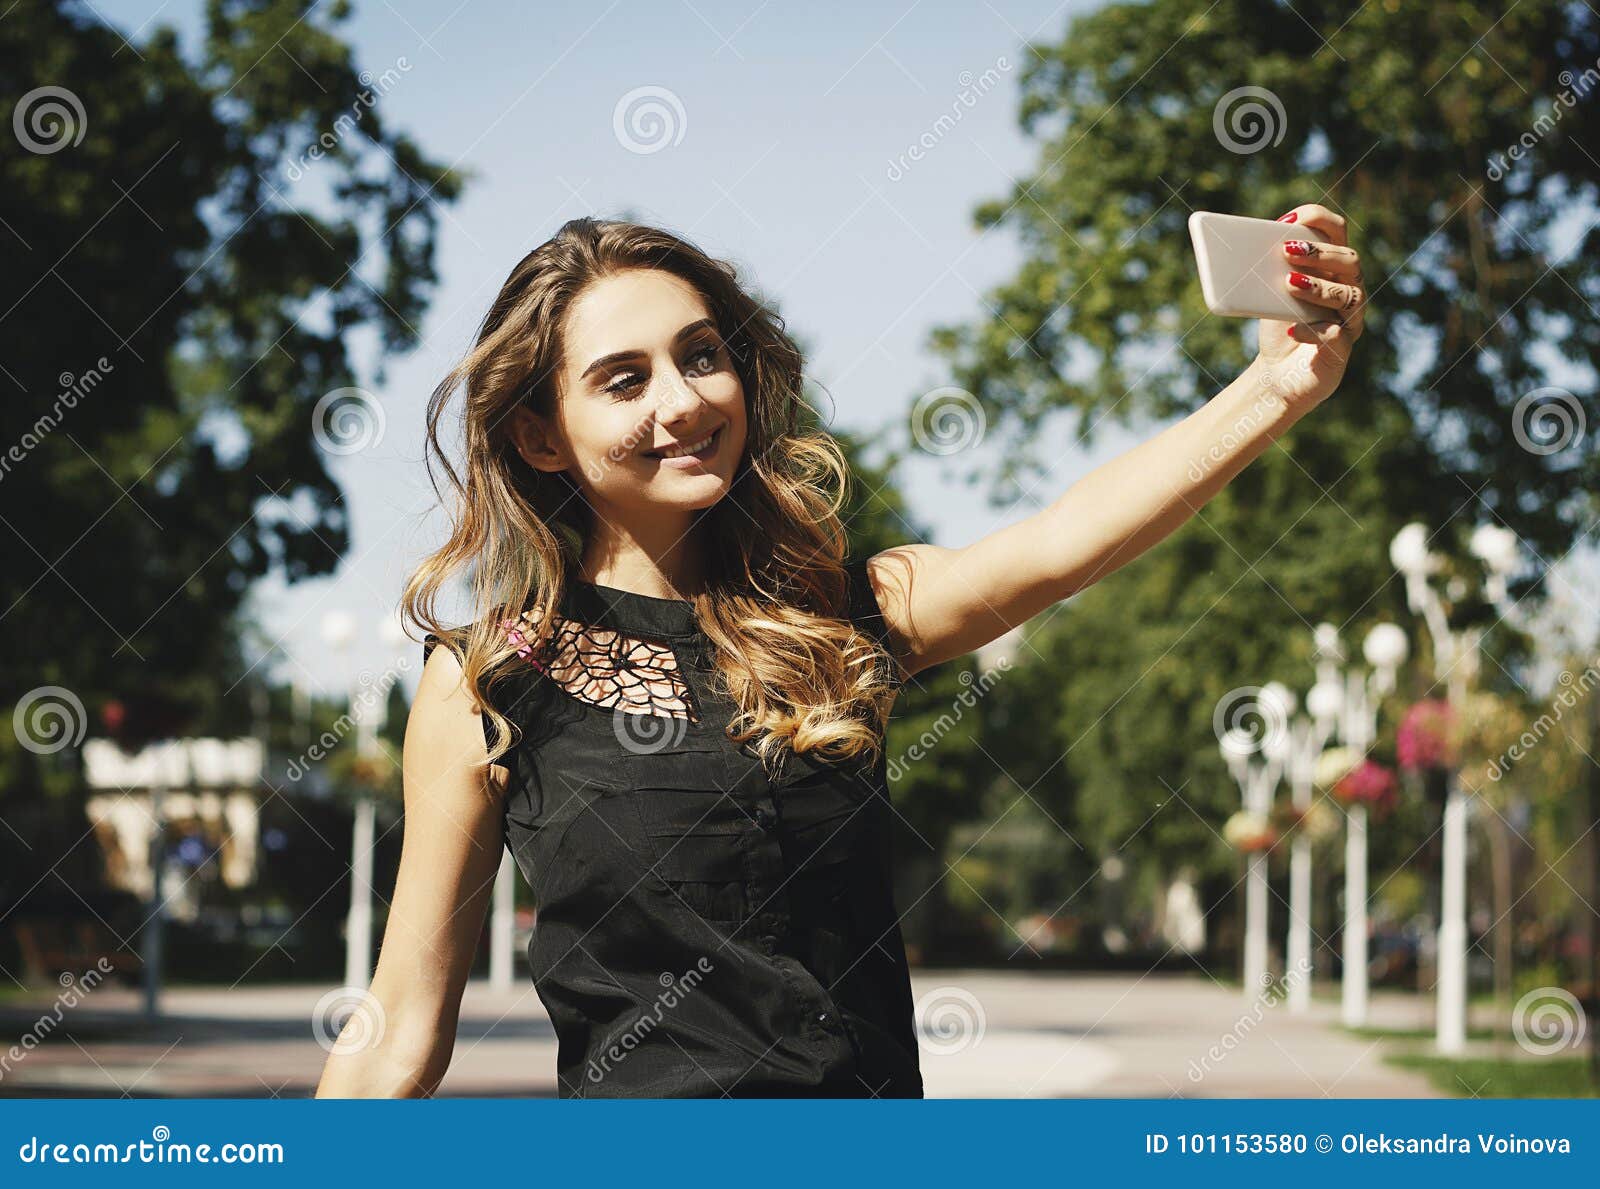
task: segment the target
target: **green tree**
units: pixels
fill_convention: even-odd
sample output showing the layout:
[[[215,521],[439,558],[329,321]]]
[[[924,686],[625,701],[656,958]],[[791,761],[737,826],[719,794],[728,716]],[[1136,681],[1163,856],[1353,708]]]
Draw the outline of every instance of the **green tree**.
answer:
[[[69,734],[105,732],[102,709],[116,707],[128,742],[248,722],[248,698],[222,699],[242,675],[240,608],[254,581],[273,572],[290,582],[333,571],[348,544],[347,505],[328,468],[326,442],[342,449],[350,415],[370,426],[381,416],[370,396],[324,401],[326,394],[359,384],[354,349],[378,360],[411,347],[434,286],[435,221],[463,182],[379,116],[380,93],[404,82],[405,60],[364,72],[337,31],[350,7],[296,0],[208,0],[203,37],[189,60],[172,29],[157,26],[134,45],[83,6],[62,2],[16,5],[0,23],[0,87],[7,99],[11,142],[0,156],[0,233],[9,266],[0,273],[1,406],[0,598],[8,641],[0,665],[0,707],[52,685]],[[0,751],[0,785],[13,804],[73,782],[72,750],[31,749],[8,731]],[[81,838],[82,823],[63,823],[61,845],[35,843],[34,857],[63,855]],[[19,891],[34,881],[5,859]]]
[[[0,71],[19,143],[0,158],[0,234],[9,240],[0,333],[11,396],[0,405],[5,444],[4,599],[9,637],[0,702],[47,681],[69,686],[87,705],[115,695],[142,706],[169,696],[190,716],[206,702],[202,690],[236,666],[236,614],[253,581],[274,571],[290,582],[332,571],[348,543],[347,510],[318,440],[340,433],[339,410],[319,403],[329,392],[358,385],[351,341],[366,332],[382,354],[409,348],[432,288],[436,214],[461,183],[378,115],[377,90],[400,80],[398,69],[364,74],[334,29],[349,7],[296,0],[210,0],[197,61],[185,61],[171,29],[157,28],[130,51],[121,33],[66,2],[19,6],[0,25]]]
[[[1006,739],[1007,766],[1039,779],[1089,846],[1173,859],[1208,854],[1213,875],[1225,879],[1234,862],[1213,833],[1238,798],[1218,756],[1211,711],[1230,689],[1276,677],[1302,689],[1310,682],[1310,626],[1329,618],[1355,640],[1375,618],[1405,618],[1385,544],[1402,522],[1416,518],[1442,530],[1434,546],[1459,550],[1475,522],[1502,521],[1543,557],[1561,556],[1593,516],[1594,456],[1572,432],[1549,450],[1552,414],[1581,426],[1597,414],[1594,392],[1530,394],[1600,364],[1600,333],[1585,307],[1600,288],[1600,259],[1588,218],[1600,166],[1587,102],[1565,103],[1600,59],[1600,21],[1590,9],[1556,2],[1314,5],[1257,0],[1157,0],[1108,6],[1072,22],[1061,39],[1032,44],[1021,82],[1020,125],[1038,141],[1039,164],[975,213],[978,227],[1013,233],[1025,247],[1025,264],[984,298],[985,317],[936,330],[932,342],[983,408],[990,436],[1007,445],[994,495],[1011,501],[1043,472],[1033,445],[1047,419],[1071,417],[1086,444],[1104,420],[1147,430],[1197,407],[1249,362],[1254,324],[1208,315],[1198,286],[1185,221],[1193,209],[1272,217],[1316,200],[1346,215],[1373,296],[1367,330],[1340,391],[1269,450],[1159,550],[1039,619],[1029,640],[1043,661],[1008,681],[1006,696],[1043,698],[1056,710],[1046,740]]]

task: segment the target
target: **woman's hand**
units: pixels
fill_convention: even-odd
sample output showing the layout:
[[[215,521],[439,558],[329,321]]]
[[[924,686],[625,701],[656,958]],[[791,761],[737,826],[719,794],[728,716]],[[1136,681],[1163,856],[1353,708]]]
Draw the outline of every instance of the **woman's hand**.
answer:
[[[1262,320],[1258,322],[1258,355],[1254,366],[1274,393],[1290,404],[1309,410],[1333,392],[1342,380],[1353,344],[1363,332],[1367,297],[1358,253],[1347,244],[1345,218],[1318,204],[1302,204],[1279,220],[1311,227],[1327,236],[1329,242],[1290,239],[1281,250],[1293,270],[1285,286],[1294,297],[1328,309],[1329,320],[1301,323]]]

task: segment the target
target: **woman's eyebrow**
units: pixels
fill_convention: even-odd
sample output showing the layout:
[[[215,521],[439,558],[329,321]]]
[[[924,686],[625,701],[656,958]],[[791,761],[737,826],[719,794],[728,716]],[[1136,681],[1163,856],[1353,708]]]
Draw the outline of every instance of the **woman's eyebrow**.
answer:
[[[591,362],[579,376],[579,381],[587,378],[591,373],[616,363],[632,359],[647,354],[643,350],[632,349],[612,353],[598,358]],[[715,330],[716,324],[714,319],[707,317],[683,326],[674,336],[673,343],[680,342],[703,329]]]

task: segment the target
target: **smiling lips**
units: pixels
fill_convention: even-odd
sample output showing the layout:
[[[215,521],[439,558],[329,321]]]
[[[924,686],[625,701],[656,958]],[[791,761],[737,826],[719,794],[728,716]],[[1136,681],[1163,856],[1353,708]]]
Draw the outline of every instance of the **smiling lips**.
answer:
[[[701,454],[710,447],[722,428],[720,425],[716,430],[694,441],[658,450],[647,451],[647,456],[665,460],[685,458]]]

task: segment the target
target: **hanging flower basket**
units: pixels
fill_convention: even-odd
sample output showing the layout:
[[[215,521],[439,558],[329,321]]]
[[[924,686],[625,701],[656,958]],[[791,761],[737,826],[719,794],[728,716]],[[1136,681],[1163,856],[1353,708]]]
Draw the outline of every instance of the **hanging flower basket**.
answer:
[[[1233,814],[1224,825],[1222,833],[1225,840],[1238,851],[1248,854],[1269,850],[1278,840],[1278,833],[1266,816],[1248,811],[1242,810]]]
[[[1341,824],[1340,815],[1332,808],[1327,800],[1319,797],[1315,799],[1303,810],[1288,801],[1279,801],[1274,807],[1270,823],[1281,840],[1301,831],[1313,844],[1322,842],[1337,835]]]
[[[1340,746],[1325,749],[1318,758],[1315,766],[1313,778],[1315,786],[1326,791],[1330,791],[1351,772],[1360,765],[1364,757],[1354,748]]]
[[[1394,772],[1375,761],[1365,759],[1332,788],[1333,795],[1342,803],[1349,806],[1362,805],[1384,812],[1393,806],[1398,782]]]
[[[1460,751],[1456,719],[1450,705],[1442,699],[1426,699],[1416,703],[1407,709],[1399,725],[1396,740],[1396,751],[1400,766],[1407,771],[1443,770],[1452,768],[1457,764]]]

